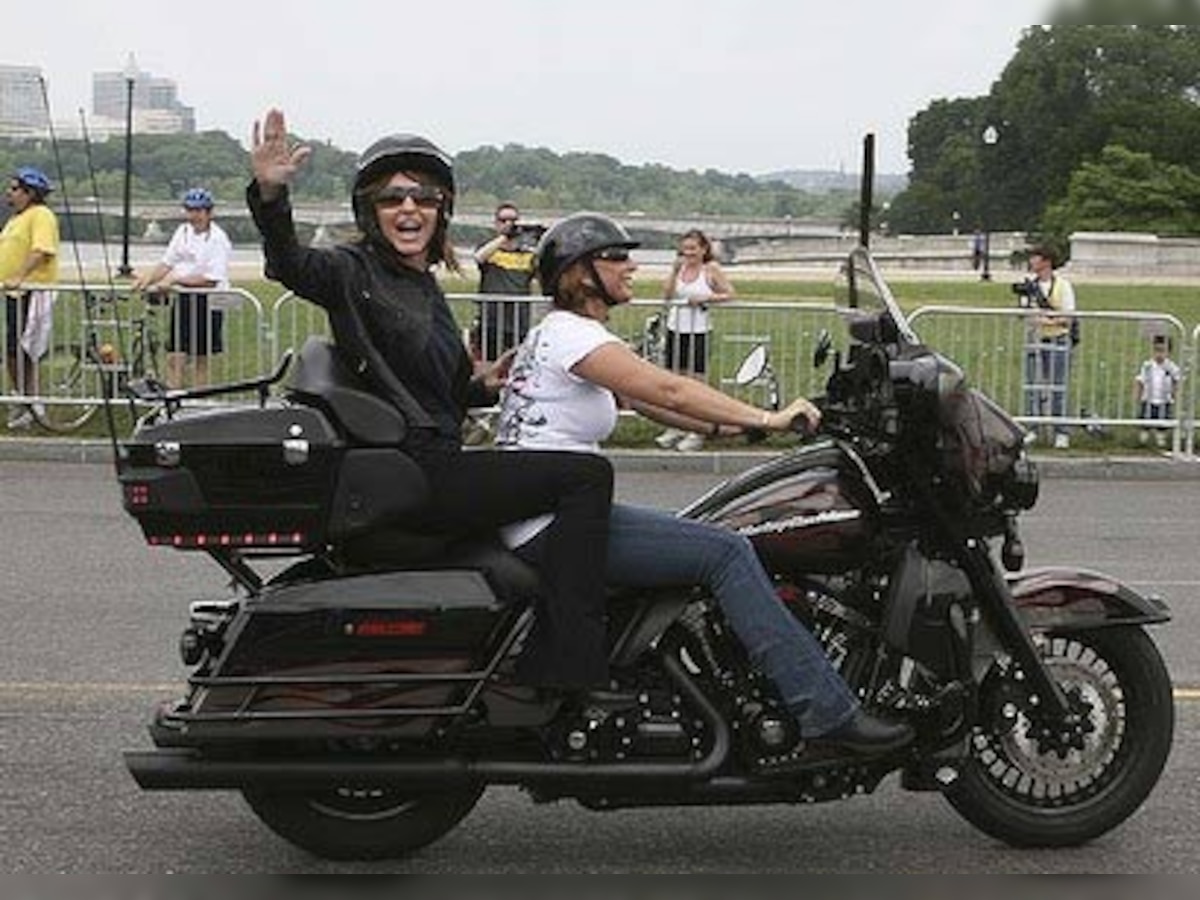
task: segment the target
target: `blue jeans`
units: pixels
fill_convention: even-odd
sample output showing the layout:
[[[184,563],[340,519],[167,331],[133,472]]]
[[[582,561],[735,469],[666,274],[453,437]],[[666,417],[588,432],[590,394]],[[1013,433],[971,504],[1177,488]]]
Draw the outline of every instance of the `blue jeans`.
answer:
[[[748,539],[715,525],[682,519],[661,511],[614,503],[610,519],[606,577],[610,585],[646,588],[689,585],[703,586],[711,591],[756,668],[771,680],[785,704],[799,722],[804,737],[818,736],[846,722],[858,708],[857,700],[830,661],[819,643],[782,603]]]
[[[1065,418],[1067,409],[1067,385],[1069,373],[1071,348],[1068,336],[1043,339],[1027,346],[1025,358],[1025,370],[1026,414],[1030,416],[1050,416],[1056,418]],[[1055,429],[1057,433],[1067,433],[1064,426],[1056,424]]]

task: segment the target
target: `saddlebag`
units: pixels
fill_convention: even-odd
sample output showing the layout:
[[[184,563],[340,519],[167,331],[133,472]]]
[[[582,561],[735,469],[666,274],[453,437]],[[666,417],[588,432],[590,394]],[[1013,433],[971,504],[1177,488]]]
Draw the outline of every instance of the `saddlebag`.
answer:
[[[262,740],[367,736],[383,733],[393,737],[421,737],[464,712],[501,650],[520,607],[501,604],[482,573],[466,569],[388,572],[296,583],[271,588],[243,603],[209,658],[190,679],[190,696],[160,719],[160,743],[185,744],[195,740]]]

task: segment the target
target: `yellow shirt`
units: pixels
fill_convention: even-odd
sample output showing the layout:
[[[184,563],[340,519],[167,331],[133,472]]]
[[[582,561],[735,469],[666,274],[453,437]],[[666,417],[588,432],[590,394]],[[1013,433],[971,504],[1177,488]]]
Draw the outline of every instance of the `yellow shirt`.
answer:
[[[58,281],[59,230],[56,215],[45,204],[36,203],[10,218],[0,233],[0,281],[8,280],[17,276],[31,251],[36,250],[49,255],[31,273],[24,278],[24,282],[51,283]]]

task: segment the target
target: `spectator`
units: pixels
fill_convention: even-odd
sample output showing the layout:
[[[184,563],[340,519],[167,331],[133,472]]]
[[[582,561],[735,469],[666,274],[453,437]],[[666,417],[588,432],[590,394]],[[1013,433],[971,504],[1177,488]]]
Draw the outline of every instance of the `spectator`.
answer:
[[[474,253],[480,274],[478,293],[484,295],[498,295],[529,296],[535,273],[535,248],[541,229],[521,225],[518,208],[510,203],[502,203],[496,208],[494,222],[497,234],[478,247]],[[528,301],[484,301],[477,303],[478,315],[472,338],[473,348],[480,359],[489,362],[496,360],[507,350],[519,345],[530,327],[531,307]]]
[[[693,228],[680,238],[676,260],[663,286],[663,295],[669,306],[666,327],[666,363],[671,370],[702,382],[707,382],[710,326],[709,305],[731,299],[735,296],[734,289],[714,256],[712,243],[702,231]],[[695,452],[703,447],[704,439],[701,435],[670,428],[654,439],[661,448]]]
[[[150,272],[135,279],[134,289],[152,292],[177,291],[172,305],[170,331],[167,342],[167,383],[173,387],[184,387],[188,360],[192,362],[194,370],[193,384],[199,386],[209,384],[209,356],[223,353],[223,311],[210,302],[208,290],[228,290],[228,267],[232,251],[231,242],[223,229],[213,221],[214,201],[211,192],[202,188],[192,188],[185,193],[182,204],[187,220],[176,229],[161,260]]]
[[[1028,251],[1029,277],[1013,287],[1020,297],[1021,305],[1032,310],[1027,325],[1024,378],[1025,382],[1026,414],[1030,416],[1048,416],[1060,420],[1066,417],[1071,351],[1071,314],[1076,308],[1075,292],[1070,281],[1056,272],[1054,251],[1045,245],[1036,245]],[[1054,446],[1061,450],[1070,447],[1067,426],[1058,420],[1054,424]]]
[[[10,391],[18,395],[37,396],[39,392],[38,361],[48,348],[51,309],[54,299],[54,291],[29,289],[32,284],[52,284],[58,279],[59,233],[57,217],[44,203],[52,188],[47,175],[34,167],[21,167],[11,176],[6,189],[6,199],[12,213],[0,234],[0,277],[6,296],[6,366]],[[10,429],[27,429],[42,410],[41,403],[17,406],[9,412],[7,424]]]
[[[1180,367],[1170,358],[1171,344],[1170,338],[1165,335],[1156,335],[1152,340],[1151,357],[1143,361],[1135,378],[1135,396],[1139,404],[1139,418],[1148,422],[1174,419],[1174,404],[1182,374]],[[1166,433],[1161,425],[1154,428],[1154,441],[1159,448],[1166,446]],[[1140,444],[1146,445],[1150,439],[1150,427],[1143,426],[1139,435]]]

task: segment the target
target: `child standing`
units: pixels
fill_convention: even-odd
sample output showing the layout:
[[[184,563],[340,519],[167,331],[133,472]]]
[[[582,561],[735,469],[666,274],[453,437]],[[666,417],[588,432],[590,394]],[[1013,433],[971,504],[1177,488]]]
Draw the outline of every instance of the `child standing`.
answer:
[[[1173,406],[1182,373],[1178,365],[1170,358],[1171,339],[1164,335],[1156,335],[1152,341],[1152,356],[1142,363],[1135,379],[1135,395],[1139,403],[1139,418],[1145,421],[1168,420],[1173,418]],[[1154,433],[1156,445],[1163,448],[1166,444],[1166,432],[1159,426]],[[1139,435],[1140,443],[1144,445],[1150,440],[1150,430],[1144,426]]]

